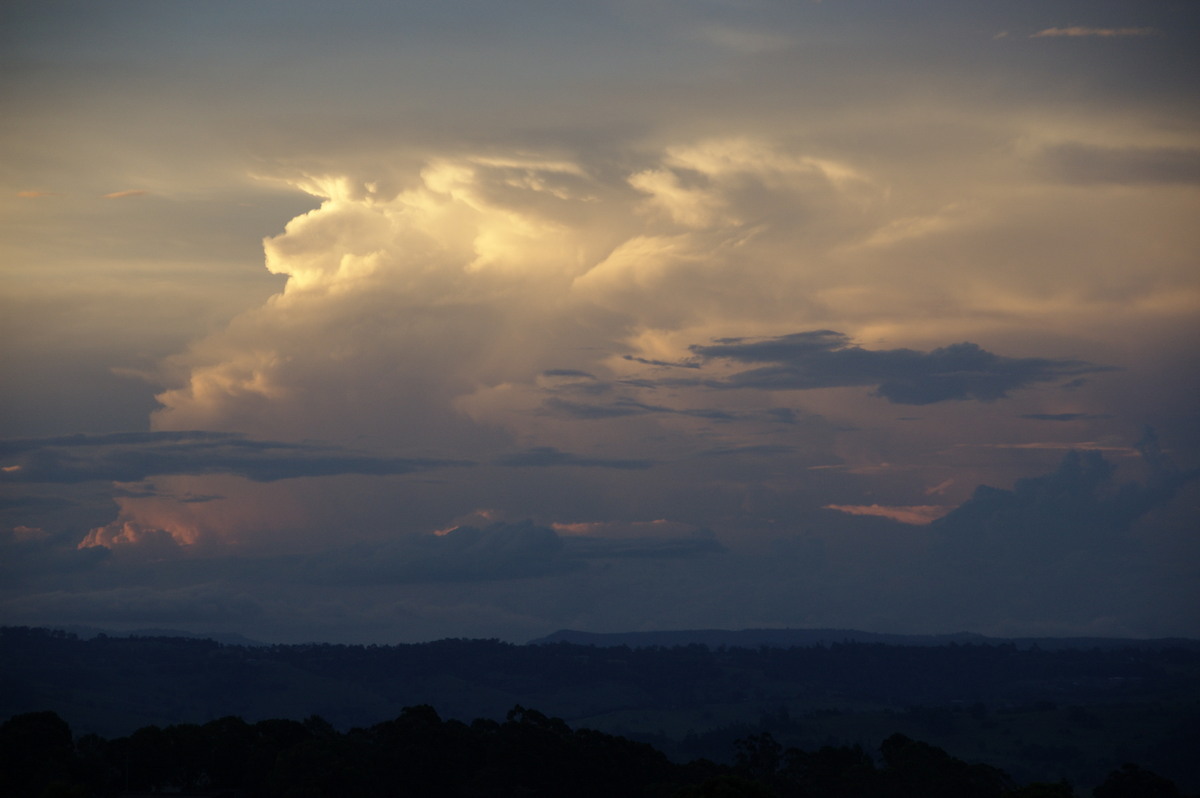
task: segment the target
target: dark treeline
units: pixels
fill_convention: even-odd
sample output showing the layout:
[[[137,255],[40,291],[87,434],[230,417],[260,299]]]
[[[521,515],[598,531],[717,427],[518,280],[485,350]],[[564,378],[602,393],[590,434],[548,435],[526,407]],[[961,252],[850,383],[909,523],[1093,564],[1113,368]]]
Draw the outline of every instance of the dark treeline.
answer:
[[[1071,798],[1078,793],[1066,782],[1017,785],[999,768],[962,761],[931,745],[896,734],[882,741],[876,758],[858,746],[826,746],[812,752],[783,747],[768,733],[737,740],[733,765],[701,760],[679,765],[648,744],[590,730],[570,728],[564,721],[518,706],[501,722],[479,718],[470,724],[441,718],[431,706],[407,707],[396,719],[342,733],[315,715],[304,721],[269,719],[252,724],[232,715],[200,725],[149,726],[112,741],[90,734],[75,739],[68,724],[53,712],[25,713],[0,724],[0,795],[93,798],[165,793],[233,798],[318,796],[372,798],[397,796],[478,797],[490,796],[720,798],[750,797],[809,798]],[[1172,781],[1128,763],[1092,791],[1093,798],[1178,798],[1181,794]]]
[[[299,719],[319,714],[340,735],[354,728],[371,730],[408,706],[433,705],[443,717],[467,724],[478,718],[501,724],[512,706],[534,707],[579,729],[594,729],[649,744],[676,763],[707,759],[730,767],[739,741],[769,735],[785,748],[810,751],[874,746],[895,732],[926,741],[958,757],[1003,769],[1021,783],[1070,781],[1088,792],[1124,762],[1134,761],[1192,791],[1200,789],[1200,758],[1195,757],[1195,741],[1200,738],[1200,651],[1193,648],[1026,649],[1009,644],[956,643],[934,646],[849,643],[790,648],[599,647],[567,643],[515,645],[492,640],[450,640],[408,645],[230,645],[203,639],[146,636],[82,638],[54,630],[0,627],[0,718],[52,710],[79,734],[118,739],[144,728],[202,727],[218,717],[239,717],[251,724],[271,718]]]
[[[1023,650],[1011,645],[963,644],[920,646],[856,643],[790,648],[710,648],[698,644],[665,648],[597,647],[573,644],[515,645],[493,640],[449,640],[407,645],[344,645],[330,644],[235,646],[204,639],[100,636],[86,641],[68,633],[20,627],[0,628],[0,643],[6,652],[3,674],[10,685],[24,684],[16,699],[45,684],[58,695],[62,686],[80,685],[79,676],[108,689],[134,682],[141,690],[158,680],[168,680],[176,697],[181,689],[224,697],[229,714],[253,714],[257,707],[236,705],[279,694],[294,684],[332,689],[341,684],[372,692],[372,698],[407,704],[427,703],[406,689],[450,678],[481,687],[503,704],[493,709],[500,714],[516,703],[553,707],[555,696],[600,684],[621,686],[621,702],[668,708],[717,701],[739,701],[762,685],[785,685],[792,697],[827,701],[868,702],[899,707],[981,701],[997,704],[1031,702],[1054,696],[1068,702],[1075,696],[1114,698],[1164,695],[1195,683],[1200,667],[1200,651],[1187,649]],[[343,725],[380,720],[347,716],[330,720]],[[0,710],[14,711],[12,694],[0,693]],[[469,716],[492,714],[484,707],[466,707]],[[202,704],[215,705],[204,695]]]

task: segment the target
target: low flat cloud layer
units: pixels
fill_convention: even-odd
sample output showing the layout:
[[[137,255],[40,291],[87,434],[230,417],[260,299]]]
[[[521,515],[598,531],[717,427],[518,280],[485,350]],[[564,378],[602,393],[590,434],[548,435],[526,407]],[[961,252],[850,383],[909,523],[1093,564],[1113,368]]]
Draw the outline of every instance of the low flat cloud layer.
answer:
[[[435,468],[473,465],[467,461],[385,457],[360,454],[313,444],[253,440],[239,434],[198,431],[169,431],[9,440],[0,442],[0,457],[6,461],[0,479],[6,482],[67,483],[94,481],[135,482],[151,476],[179,474],[232,474],[259,482],[343,474],[382,475],[406,474]]]

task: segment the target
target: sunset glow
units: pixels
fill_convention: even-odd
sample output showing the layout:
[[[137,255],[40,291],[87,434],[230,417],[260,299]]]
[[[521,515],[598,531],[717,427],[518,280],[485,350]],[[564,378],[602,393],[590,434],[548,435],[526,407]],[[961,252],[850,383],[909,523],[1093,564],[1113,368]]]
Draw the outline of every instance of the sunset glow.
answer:
[[[185,623],[273,640],[391,641],[470,635],[524,640],[559,629],[837,625],[882,632],[1031,631],[1141,635],[1198,635],[1200,316],[1200,146],[1196,84],[1198,16],[1186,7],[1152,3],[926,4],[894,14],[879,3],[479,4],[367,3],[353,14],[302,1],[282,21],[274,4],[13,3],[0,14],[8,58],[0,286],[5,326],[0,487],[1,617],[5,623],[70,624],[66,592],[114,628],[136,628],[161,605],[129,601],[126,585],[205,594]],[[1060,580],[1071,606],[1016,599],[1039,579]],[[966,601],[961,573],[983,567],[989,594]]]

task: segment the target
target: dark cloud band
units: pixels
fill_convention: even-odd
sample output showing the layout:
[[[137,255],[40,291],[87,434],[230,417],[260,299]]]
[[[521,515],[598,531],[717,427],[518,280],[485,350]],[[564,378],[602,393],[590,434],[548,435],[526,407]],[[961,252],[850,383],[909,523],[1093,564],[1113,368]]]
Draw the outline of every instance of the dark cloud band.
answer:
[[[406,458],[373,456],[326,446],[255,440],[236,434],[201,431],[180,432],[148,432],[66,436],[38,439],[19,439],[0,442],[0,457],[5,458],[1,482],[75,483],[97,481],[135,482],[155,475],[229,473],[262,483],[284,479],[349,474],[372,475],[396,475],[444,467],[460,467],[474,465],[469,461],[426,458]]]
[[[1014,358],[997,355],[967,341],[925,352],[908,349],[869,350],[854,344],[848,336],[832,330],[814,330],[765,339],[728,338],[690,348],[696,355],[707,360],[720,359],[746,364],[765,364],[708,383],[711,387],[771,390],[801,390],[874,385],[876,394],[895,404],[922,405],[951,400],[993,401],[1007,396],[1010,391],[1083,374],[1113,370],[1109,367],[1078,360],[1038,358]]]

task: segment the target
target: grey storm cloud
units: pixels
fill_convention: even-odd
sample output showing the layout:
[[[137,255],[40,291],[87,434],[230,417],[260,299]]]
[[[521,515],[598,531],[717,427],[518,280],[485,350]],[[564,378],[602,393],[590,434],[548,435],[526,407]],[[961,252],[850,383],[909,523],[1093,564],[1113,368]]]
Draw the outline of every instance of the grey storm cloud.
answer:
[[[1018,480],[1011,490],[980,485],[969,500],[928,527],[933,544],[913,583],[915,594],[925,593],[924,612],[952,625],[981,619],[1000,624],[1030,625],[1055,617],[1059,623],[1080,624],[1096,618],[1119,619],[1147,601],[1155,601],[1163,618],[1191,615],[1193,603],[1187,598],[1191,574],[1173,575],[1168,589],[1145,538],[1137,533],[1137,524],[1157,509],[1169,505],[1187,483],[1200,475],[1200,470],[1185,472],[1169,467],[1149,436],[1140,448],[1151,475],[1144,483],[1116,481],[1114,466],[1097,451],[1073,451],[1066,454],[1055,472]]]
[[[1137,447],[1151,475],[1145,483],[1129,482],[1116,484],[1114,466],[1098,451],[1069,451],[1055,472],[1018,480],[1010,491],[981,484],[967,502],[929,525],[931,530],[942,533],[952,549],[969,546],[973,556],[997,564],[1005,562],[1004,552],[1017,554],[1026,561],[1052,564],[1074,550],[1092,548],[1119,555],[1131,541],[1125,539],[1133,524],[1153,509],[1170,501],[1184,485],[1200,476],[1200,469],[1182,470],[1174,466],[1160,450],[1154,431],[1148,429]]]
[[[0,534],[0,582],[10,586],[29,583],[47,575],[60,576],[89,570],[106,559],[111,553],[109,549],[102,547],[78,548],[74,545],[49,537],[22,540],[16,539],[10,534]]]
[[[372,475],[396,475],[442,467],[473,465],[470,461],[372,456],[323,445],[255,440],[238,434],[203,431],[173,431],[82,435],[0,441],[1,482],[75,483],[99,480],[133,483],[153,475],[229,473],[262,483],[291,478],[349,474]]]
[[[1071,451],[1065,455],[1057,470],[1049,474],[1018,480],[1012,490],[980,485],[969,500],[945,516],[931,523],[931,529],[969,536],[976,541],[995,535],[1007,545],[1019,545],[1023,553],[1029,554],[1028,545],[1035,541],[1040,549],[1052,546],[1058,541],[1068,546],[1109,533],[1125,532],[1137,518],[1173,495],[1181,483],[1179,477],[1157,480],[1151,486],[1132,483],[1116,486],[1112,484],[1114,468],[1098,451]],[[1086,538],[1074,537],[1078,530],[1086,530]]]
[[[880,617],[921,618],[933,628],[1044,629],[1120,628],[1150,606],[1164,629],[1194,617],[1194,570],[1183,553],[1195,546],[1178,539],[1171,545],[1179,567],[1164,569],[1160,560],[1165,555],[1150,530],[1161,530],[1157,516],[1179,511],[1185,488],[1200,476],[1200,469],[1175,468],[1149,434],[1139,443],[1145,474],[1141,480],[1119,478],[1121,471],[1102,452],[1068,451],[1053,471],[1018,479],[1011,489],[980,485],[966,502],[925,526],[908,526],[893,520],[861,517],[842,519],[824,535],[803,537],[818,546],[813,596],[830,603],[847,602],[858,613],[880,612]]]
[[[1006,397],[1010,391],[1088,373],[1112,370],[1108,367],[1079,360],[1039,358],[1014,358],[997,355],[967,341],[925,352],[908,349],[869,350],[853,344],[849,337],[833,330],[816,330],[763,339],[732,338],[718,339],[713,344],[690,347],[698,357],[762,365],[708,383],[711,387],[774,390],[797,390],[857,386],[875,386],[875,394],[897,404],[922,405],[951,400],[991,401]]]

